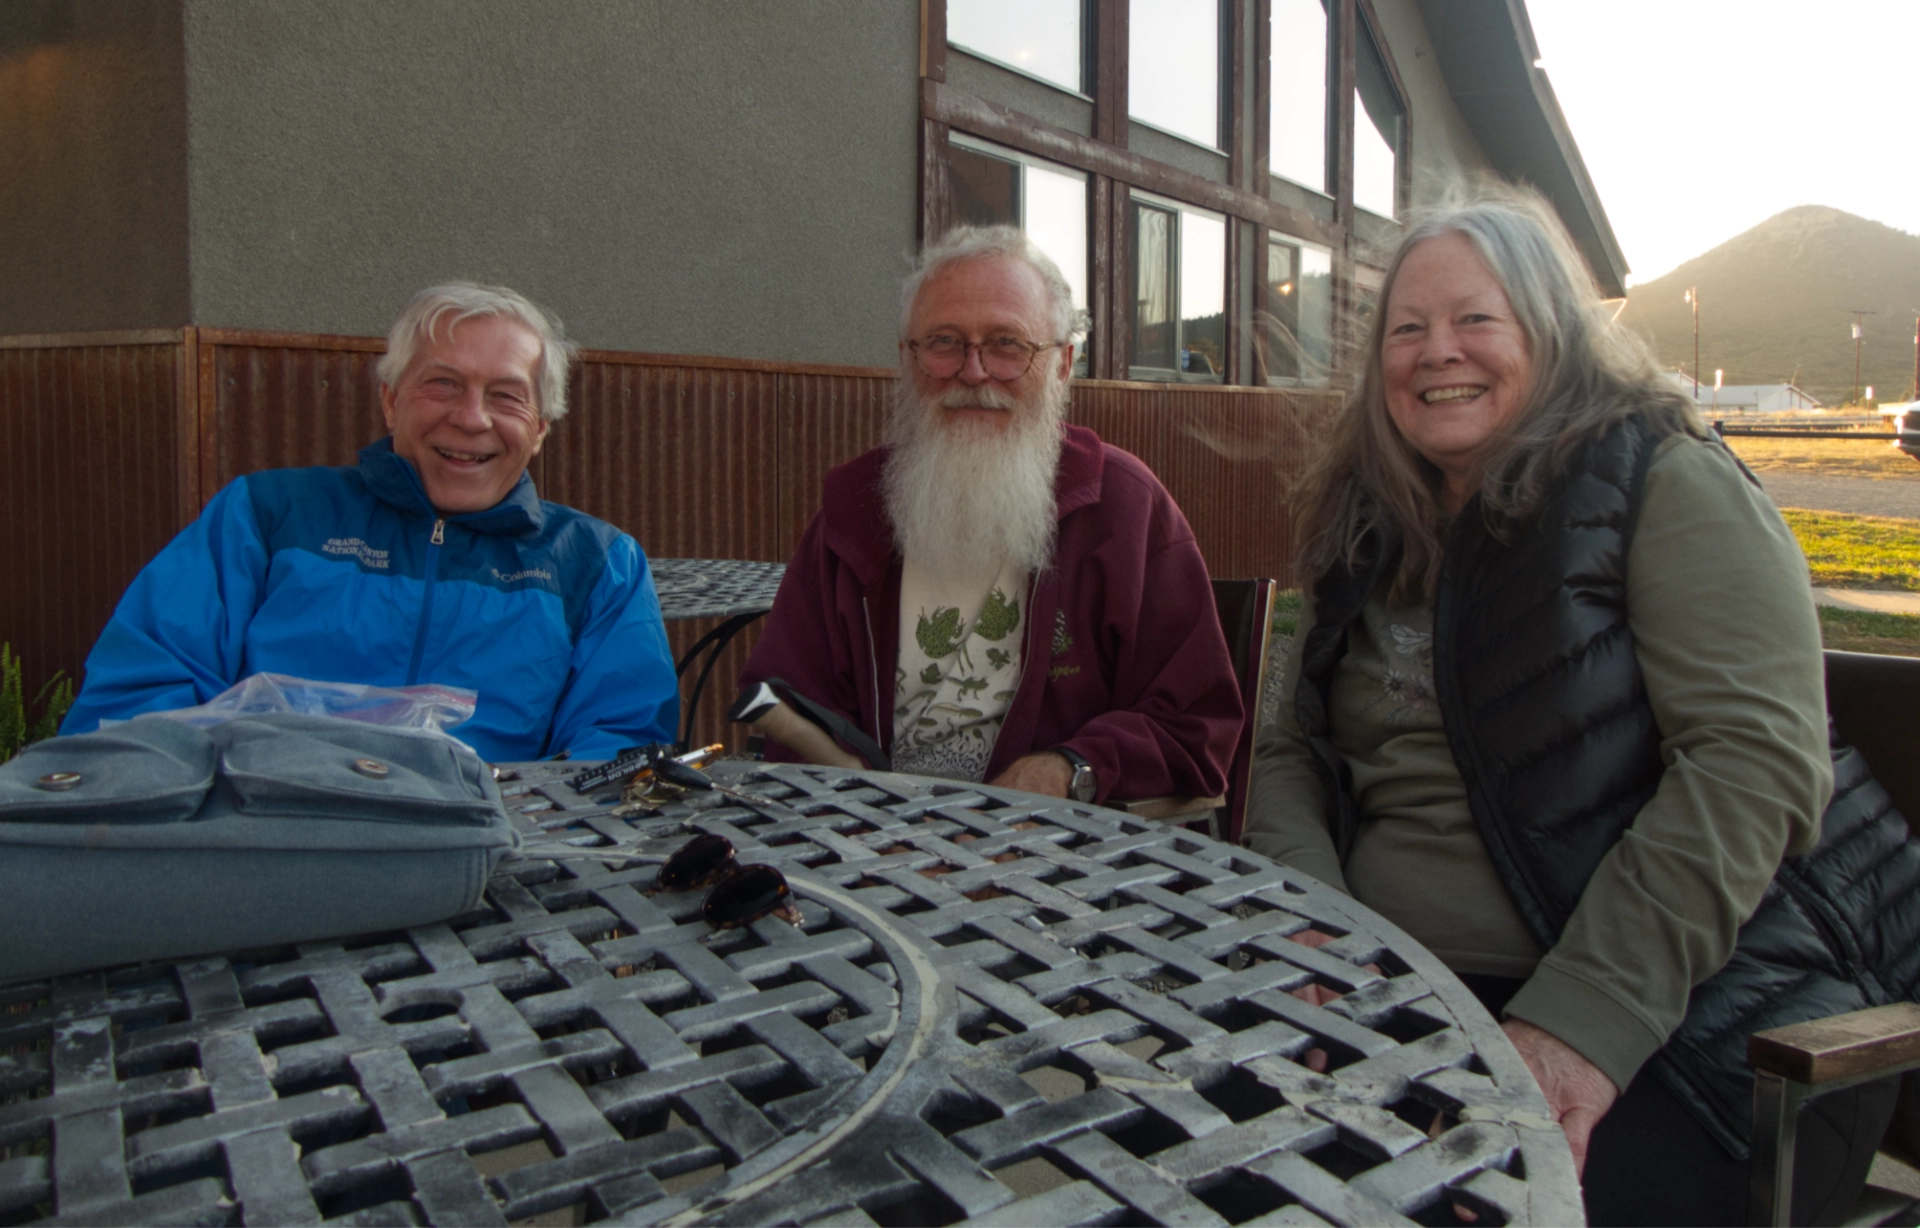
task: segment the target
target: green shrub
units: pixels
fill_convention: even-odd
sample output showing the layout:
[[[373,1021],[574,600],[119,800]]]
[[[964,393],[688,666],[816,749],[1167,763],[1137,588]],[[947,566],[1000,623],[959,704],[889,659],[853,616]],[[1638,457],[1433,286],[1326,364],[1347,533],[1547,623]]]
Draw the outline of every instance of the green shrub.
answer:
[[[72,680],[63,678],[64,671],[57,671],[39,690],[30,704],[25,699],[23,673],[20,659],[12,655],[8,644],[0,642],[0,764],[8,761],[26,745],[55,735],[62,719],[74,701],[75,692]]]

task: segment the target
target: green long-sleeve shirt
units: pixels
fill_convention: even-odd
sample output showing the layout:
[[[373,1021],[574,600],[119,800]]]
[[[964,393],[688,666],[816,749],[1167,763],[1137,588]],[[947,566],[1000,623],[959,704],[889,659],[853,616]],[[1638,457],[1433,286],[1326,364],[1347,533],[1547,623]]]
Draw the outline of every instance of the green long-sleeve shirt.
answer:
[[[1348,633],[1348,652],[1335,670],[1329,706],[1334,744],[1351,766],[1362,824],[1347,864],[1339,864],[1326,825],[1325,795],[1292,712],[1299,654],[1290,655],[1280,713],[1258,747],[1248,825],[1250,846],[1344,890],[1402,927],[1456,970],[1526,978],[1506,1012],[1555,1033],[1624,1087],[1682,1019],[1690,989],[1722,967],[1783,856],[1810,848],[1832,789],[1819,636],[1804,559],[1774,506],[1719,445],[1677,435],[1659,445],[1647,474],[1640,517],[1627,557],[1628,618],[1667,765],[1657,791],[1596,871],[1558,942],[1544,954],[1524,927],[1485,853],[1432,696],[1430,609],[1389,607],[1384,579]],[[1299,644],[1313,623],[1308,609],[1295,636]]]

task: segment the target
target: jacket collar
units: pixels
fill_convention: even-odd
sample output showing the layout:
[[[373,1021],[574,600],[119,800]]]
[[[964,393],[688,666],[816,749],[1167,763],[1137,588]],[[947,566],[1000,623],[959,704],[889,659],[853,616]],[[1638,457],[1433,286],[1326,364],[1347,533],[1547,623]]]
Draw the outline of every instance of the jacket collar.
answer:
[[[845,560],[865,586],[880,583],[898,549],[886,510],[882,474],[891,445],[883,445],[830,472],[823,486],[823,523],[831,547]],[[1065,436],[1055,475],[1056,519],[1063,519],[1075,511],[1100,501],[1105,460],[1102,442],[1092,429],[1068,424],[1062,428]]]
[[[390,435],[364,447],[359,453],[359,470],[372,494],[403,513],[438,519],[414,465],[394,452]],[[541,530],[546,514],[530,476],[523,471],[516,484],[500,502],[485,510],[444,518],[472,531],[499,536],[515,536]]]

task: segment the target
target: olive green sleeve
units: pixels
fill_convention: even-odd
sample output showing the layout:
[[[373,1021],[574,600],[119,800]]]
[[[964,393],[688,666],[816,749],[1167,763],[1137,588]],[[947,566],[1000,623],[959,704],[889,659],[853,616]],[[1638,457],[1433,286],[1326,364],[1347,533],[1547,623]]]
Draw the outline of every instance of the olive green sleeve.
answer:
[[[1255,753],[1243,841],[1248,847],[1345,892],[1347,888],[1325,819],[1327,809],[1325,791],[1295,717],[1294,696],[1300,681],[1300,649],[1314,621],[1311,599],[1304,605],[1287,657],[1277,717],[1262,731]]]
[[[1655,794],[1595,872],[1562,935],[1506,1010],[1557,1035],[1592,1061],[1622,1088],[1681,1022],[1692,987],[1719,971],[1731,954],[1738,928],[1754,911],[1784,855],[1810,848],[1831,792],[1820,634],[1803,554],[1770,499],[1749,481],[1723,446],[1682,436],[1663,441],[1647,475],[1640,519],[1628,552],[1628,615],[1649,700],[1661,734],[1665,770]]]

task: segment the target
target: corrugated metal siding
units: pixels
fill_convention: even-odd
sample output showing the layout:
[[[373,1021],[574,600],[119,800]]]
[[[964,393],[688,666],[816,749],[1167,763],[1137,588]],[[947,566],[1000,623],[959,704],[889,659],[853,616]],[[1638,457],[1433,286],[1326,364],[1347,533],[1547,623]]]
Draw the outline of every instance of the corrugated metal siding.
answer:
[[[270,468],[353,464],[360,447],[386,433],[374,368],[380,354],[371,351],[202,341],[203,397],[210,390],[213,402],[200,413],[204,500],[242,474]]]
[[[782,560],[789,554],[779,526],[777,448],[780,375],[766,371],[585,361],[575,370],[568,417],[556,427],[543,453],[542,496],[591,513],[633,534],[650,556]],[[740,732],[721,720],[758,630],[750,629],[728,646],[709,681],[694,741],[736,743]],[[676,659],[717,624],[717,619],[669,622],[668,637]],[[697,673],[690,670],[682,696],[689,694]]]
[[[0,483],[8,583],[0,587],[0,637],[11,638],[36,674],[77,669],[127,582],[177,529],[196,475],[202,500],[242,473],[273,467],[351,463],[360,446],[384,433],[375,371],[379,340],[190,329],[181,342],[95,345],[29,338],[0,342],[0,442],[11,479]],[[589,511],[633,533],[650,555],[784,560],[817,508],[825,472],[878,443],[894,382],[881,372],[595,352],[575,369],[570,417],[556,428],[532,469],[544,497]],[[1145,460],[1182,504],[1215,576],[1289,576],[1293,544],[1285,496],[1315,429],[1339,404],[1334,394],[1084,381],[1074,385],[1072,417]],[[720,720],[758,628],[738,637],[714,672],[696,741],[734,740]],[[678,655],[714,623],[670,623],[669,639]]]
[[[782,377],[782,407],[779,442],[780,520],[783,536],[780,560],[789,556],[820,504],[822,484],[828,470],[863,453],[879,442],[894,382],[891,378],[864,375],[831,376],[787,375]]]
[[[1103,439],[1142,458],[1168,488],[1192,525],[1211,574],[1219,578],[1271,577],[1293,585],[1291,562],[1295,548],[1289,498],[1292,482],[1304,466],[1316,424],[1326,422],[1341,402],[1338,394],[1086,381],[1075,385],[1071,420],[1094,428]]]
[[[777,521],[777,467],[771,442],[777,432],[779,376],[769,372],[588,362],[577,369],[569,416],[554,428],[547,445],[542,496],[594,514],[633,534],[651,556],[783,560],[786,556]]]
[[[181,345],[175,344],[59,345],[36,348],[0,348],[0,520],[0,634],[23,659],[29,695],[57,669],[78,679],[88,650],[133,576],[178,529],[181,464],[179,402]]]

